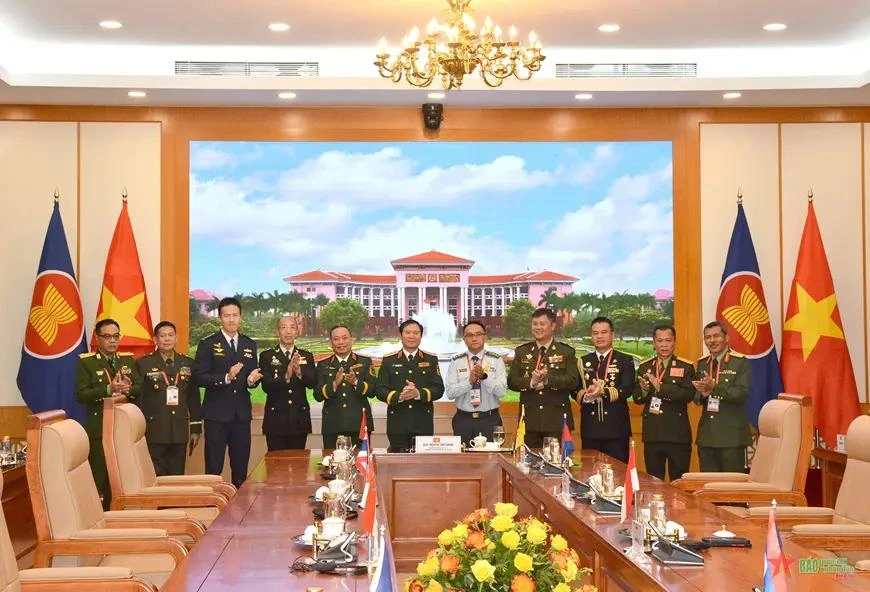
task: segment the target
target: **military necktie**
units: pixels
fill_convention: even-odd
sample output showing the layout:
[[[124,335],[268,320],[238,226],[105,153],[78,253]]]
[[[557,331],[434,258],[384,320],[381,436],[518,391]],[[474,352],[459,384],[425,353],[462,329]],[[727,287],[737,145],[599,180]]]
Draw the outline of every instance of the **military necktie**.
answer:
[[[232,338],[230,341],[230,348],[233,354],[237,353],[236,344],[236,338]]]
[[[481,384],[480,380],[476,380],[472,385],[472,389],[479,389],[481,388]],[[472,366],[476,365],[479,361],[479,357],[475,355],[471,357]]]
[[[603,354],[599,354],[598,359],[599,357],[599,364],[603,364],[605,361],[605,357]]]
[[[107,361],[110,369],[113,374],[116,370],[116,361],[115,357],[107,357]]]
[[[409,363],[413,363],[415,357],[414,354],[409,354],[408,357],[408,361]]]

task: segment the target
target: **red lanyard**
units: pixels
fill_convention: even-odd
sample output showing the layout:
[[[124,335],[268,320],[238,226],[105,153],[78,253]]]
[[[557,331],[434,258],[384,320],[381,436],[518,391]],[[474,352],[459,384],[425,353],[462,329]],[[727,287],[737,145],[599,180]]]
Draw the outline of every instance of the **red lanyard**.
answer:
[[[178,384],[179,377],[180,375],[180,371],[176,373],[175,377],[173,382],[170,382],[168,377],[165,371],[161,372],[161,373],[165,381],[168,386],[174,386]]]
[[[605,362],[603,365],[603,372],[601,372],[601,376],[599,376],[599,371],[602,365],[601,360],[599,357],[599,365],[596,369],[595,374],[596,379],[605,379],[607,375],[607,371],[611,363],[613,353],[613,349],[611,349]]]
[[[536,362],[535,369],[539,371],[541,363],[543,356],[542,351],[542,347],[538,347],[538,356]]]
[[[111,374],[109,370],[110,369],[104,368],[103,370],[107,378],[107,379],[110,383],[113,382],[114,379]]]
[[[722,362],[717,362],[716,367],[717,365],[715,376],[713,379],[715,384],[718,384],[719,377],[721,370],[721,365],[729,360],[727,352],[723,358]],[[711,355],[708,361],[708,375],[713,376],[713,365],[714,357]]]

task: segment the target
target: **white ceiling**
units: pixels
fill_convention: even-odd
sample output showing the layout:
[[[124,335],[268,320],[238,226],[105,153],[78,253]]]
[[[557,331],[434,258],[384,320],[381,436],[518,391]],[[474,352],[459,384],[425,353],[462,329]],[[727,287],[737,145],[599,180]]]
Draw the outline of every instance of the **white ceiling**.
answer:
[[[77,0],[66,5],[64,0],[0,0],[0,103],[78,104],[277,105],[277,90],[294,90],[299,104],[418,104],[427,92],[379,78],[371,64],[377,40],[384,35],[396,43],[414,24],[424,28],[429,18],[444,16],[445,0],[372,0],[360,1],[294,0]],[[474,79],[462,90],[449,92],[445,104],[492,106],[527,105],[575,105],[574,92],[593,92],[594,98],[582,106],[729,105],[870,105],[870,0],[841,0],[833,4],[812,0],[572,0],[473,0],[479,22],[488,14],[505,29],[515,23],[522,38],[533,28],[544,43],[545,68],[531,80],[487,91]],[[174,75],[175,60],[230,61],[319,61],[320,77],[307,79],[183,77]],[[634,63],[697,62],[698,78],[674,80],[556,80],[553,67],[558,63]],[[119,19],[125,26],[115,32],[99,28],[99,20]],[[762,30],[763,23],[785,22],[789,29],[775,34]],[[622,26],[618,34],[601,34],[596,27],[614,21]],[[288,22],[292,29],[285,33],[270,33],[268,22]],[[723,103],[722,91],[741,90],[742,99]],[[125,94],[131,88],[146,90],[149,97],[134,101]]]

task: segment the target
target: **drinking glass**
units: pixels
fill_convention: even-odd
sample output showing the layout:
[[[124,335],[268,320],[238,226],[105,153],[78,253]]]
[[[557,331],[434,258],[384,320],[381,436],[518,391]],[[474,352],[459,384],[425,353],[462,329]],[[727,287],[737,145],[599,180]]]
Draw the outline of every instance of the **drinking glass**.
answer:
[[[557,437],[545,437],[543,441],[542,455],[549,463],[556,463],[560,462],[560,443]]]
[[[497,444],[500,449],[505,441],[505,434],[504,427],[500,425],[494,427],[493,432],[493,441]]]

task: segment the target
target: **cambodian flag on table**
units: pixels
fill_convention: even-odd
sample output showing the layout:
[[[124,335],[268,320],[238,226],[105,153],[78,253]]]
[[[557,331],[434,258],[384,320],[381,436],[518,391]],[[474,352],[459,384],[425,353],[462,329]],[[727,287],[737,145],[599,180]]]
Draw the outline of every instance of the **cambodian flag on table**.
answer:
[[[757,428],[760,409],[768,400],[775,399],[783,389],[783,383],[757,259],[747,220],[742,203],[738,203],[737,213],[721,281],[715,317],[728,328],[730,349],[746,357],[750,365],[751,380],[747,411],[748,419]]]
[[[55,201],[40,259],[25,331],[17,380],[17,385],[26,404],[33,413],[62,408],[70,419],[84,421],[84,407],[75,400],[76,376],[79,354],[87,352],[81,301],[58,203]]]
[[[362,416],[359,439],[360,439],[360,447],[355,460],[355,464],[360,474],[365,474],[368,462],[368,435],[365,408],[362,411]]]
[[[563,413],[562,442],[562,460],[563,464],[568,457],[573,453],[575,449],[571,432],[567,423],[567,415]]]
[[[787,558],[782,548],[782,541],[775,521],[776,511],[776,502],[774,501],[771,507],[764,557],[764,592],[788,592],[787,576],[791,576],[790,566],[795,560]]]

